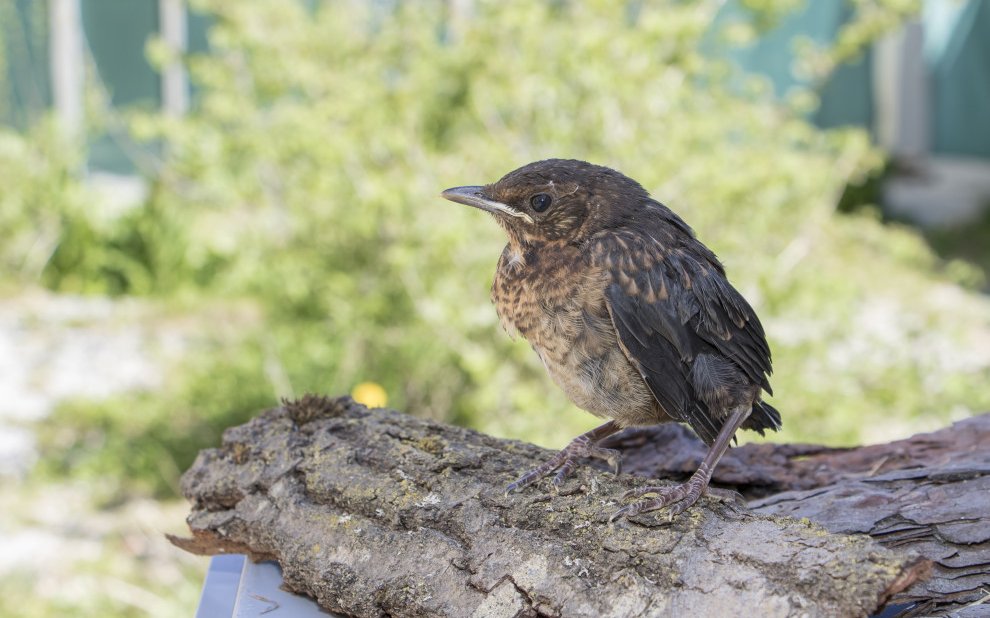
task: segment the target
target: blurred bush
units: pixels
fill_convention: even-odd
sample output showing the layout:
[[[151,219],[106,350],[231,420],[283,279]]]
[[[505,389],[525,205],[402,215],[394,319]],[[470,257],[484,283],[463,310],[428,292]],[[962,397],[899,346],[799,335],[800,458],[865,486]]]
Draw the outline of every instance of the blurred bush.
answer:
[[[959,286],[973,275],[963,264],[939,262],[915,233],[881,224],[876,215],[835,213],[846,184],[861,181],[884,161],[861,130],[820,131],[802,119],[815,94],[807,91],[780,103],[763,79],[734,75],[730,66],[698,51],[720,2],[637,2],[618,12],[610,2],[470,3],[468,14],[454,10],[460,3],[367,3],[201,0],[194,6],[212,16],[211,54],[184,58],[198,90],[195,109],[181,118],[134,110],[126,118],[133,136],[161,148],[161,165],[150,171],[148,200],[109,223],[90,220],[67,162],[25,163],[37,139],[0,141],[0,174],[10,173],[1,217],[18,238],[36,235],[37,218],[60,220],[39,278],[53,290],[150,295],[190,308],[201,302],[250,303],[261,310],[261,323],[246,323],[238,341],[200,349],[192,366],[178,369],[167,392],[63,410],[52,422],[46,444],[63,456],[55,468],[108,472],[104,461],[126,461],[136,478],[154,479],[162,492],[175,486],[156,458],[129,457],[137,444],[175,459],[166,469],[181,470],[198,447],[216,441],[219,429],[286,395],[308,391],[346,393],[363,381],[379,384],[394,408],[556,446],[596,420],[573,409],[549,381],[524,342],[512,342],[501,333],[486,294],[504,237],[495,224],[477,212],[442,201],[436,195],[447,186],[488,182],[529,161],[549,157],[581,158],[621,169],[683,215],[724,261],[732,279],[762,315],[775,353],[775,404],[785,416],[783,439],[850,443],[944,422],[953,416],[990,407],[987,300]],[[882,13],[889,23],[906,10],[900,1],[860,5],[865,16],[850,24],[856,37]],[[23,243],[2,248],[5,263],[29,262]],[[86,432],[102,432],[101,450],[72,448]],[[160,63],[169,60],[163,45],[152,41],[148,54]],[[764,0],[758,8],[770,15],[793,4]],[[833,53],[847,58],[852,34]]]
[[[86,211],[90,195],[76,173],[81,158],[79,149],[66,148],[57,126],[50,121],[39,123],[24,135],[0,126],[0,228],[2,235],[0,246],[0,272],[5,273],[8,280],[37,280],[46,270],[52,255],[62,240],[73,234],[98,241],[93,229],[95,222]]]

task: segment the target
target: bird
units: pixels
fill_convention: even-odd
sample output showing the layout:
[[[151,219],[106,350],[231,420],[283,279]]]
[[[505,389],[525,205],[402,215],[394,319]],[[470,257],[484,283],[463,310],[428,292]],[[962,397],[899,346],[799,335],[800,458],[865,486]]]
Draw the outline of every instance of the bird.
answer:
[[[600,444],[603,439],[627,427],[676,422],[687,424],[709,447],[703,461],[687,481],[679,484],[641,487],[625,493],[622,504],[636,498],[611,515],[611,520],[667,508],[671,519],[692,506],[708,489],[713,470],[741,427],[759,432],[781,429],[781,415],[762,396],[770,394],[771,354],[761,322],[751,306],[728,280],[721,262],[680,216],[652,197],[638,182],[611,168],[573,159],[548,159],[526,164],[491,184],[453,187],[440,193],[442,198],[488,212],[505,232],[508,240],[498,260],[490,294],[503,329],[526,339],[556,383],[574,405],[608,421],[579,436],[552,457],[508,486],[506,493],[517,491],[556,471],[552,484],[556,489],[584,457],[600,458],[621,472],[621,454]]]

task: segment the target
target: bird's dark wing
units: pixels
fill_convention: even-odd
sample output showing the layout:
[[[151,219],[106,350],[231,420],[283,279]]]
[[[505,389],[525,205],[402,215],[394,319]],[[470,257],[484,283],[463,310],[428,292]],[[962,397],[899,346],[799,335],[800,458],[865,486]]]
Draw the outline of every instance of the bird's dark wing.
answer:
[[[619,231],[591,245],[591,260],[604,272],[608,308],[624,351],[643,376],[657,400],[669,415],[689,424],[708,443],[713,442],[728,411],[719,405],[721,390],[729,394],[734,388],[751,392],[754,385],[770,391],[767,375],[771,370],[770,354],[762,328],[752,308],[728,282],[716,257],[691,236],[665,238],[662,245],[652,234],[640,231]]]
[[[683,251],[676,251],[669,254],[666,266],[681,277],[682,289],[678,295],[681,323],[741,369],[750,383],[759,386],[768,393],[773,394],[767,377],[772,373],[771,355],[761,323],[750,305],[725,277],[720,264],[713,264]]]

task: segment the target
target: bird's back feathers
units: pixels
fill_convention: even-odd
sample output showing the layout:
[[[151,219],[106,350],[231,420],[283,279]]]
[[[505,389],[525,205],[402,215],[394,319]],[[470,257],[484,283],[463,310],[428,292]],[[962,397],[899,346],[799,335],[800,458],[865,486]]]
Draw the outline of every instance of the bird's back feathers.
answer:
[[[771,392],[768,377],[772,370],[770,353],[761,324],[751,307],[725,277],[724,270],[713,253],[696,239],[688,226],[666,207],[651,201],[647,207],[654,216],[637,218],[638,226],[603,231],[590,241],[590,260],[607,274],[606,300],[620,343],[631,362],[635,365],[668,415],[688,423],[707,443],[713,442],[726,416],[737,405],[755,404],[753,412],[745,427],[759,430],[780,428],[780,416],[772,407],[759,401],[759,390]]]

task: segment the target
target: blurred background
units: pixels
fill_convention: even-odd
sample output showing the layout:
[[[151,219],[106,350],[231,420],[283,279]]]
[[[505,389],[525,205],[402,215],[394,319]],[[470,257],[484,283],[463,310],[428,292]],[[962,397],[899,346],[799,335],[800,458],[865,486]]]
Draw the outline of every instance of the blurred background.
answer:
[[[161,535],[185,529],[177,480],[199,449],[218,444],[220,432],[284,398],[310,391],[337,394],[556,448],[597,421],[567,404],[524,341],[511,341],[500,329],[487,294],[504,236],[487,216],[437,198],[446,186],[486,183],[529,161],[553,156],[584,159],[621,169],[686,218],[723,260],[733,281],[761,314],[774,351],[774,404],[784,413],[784,431],[769,440],[848,444],[896,439],[990,409],[990,300],[986,297],[990,240],[990,0],[647,0],[507,3],[490,0],[0,0],[0,501],[0,616],[187,616],[194,611],[207,562],[170,548]]]

